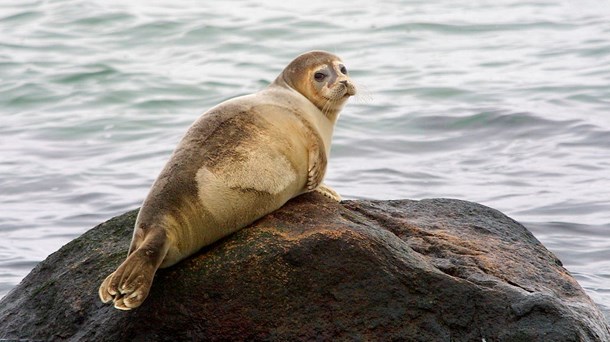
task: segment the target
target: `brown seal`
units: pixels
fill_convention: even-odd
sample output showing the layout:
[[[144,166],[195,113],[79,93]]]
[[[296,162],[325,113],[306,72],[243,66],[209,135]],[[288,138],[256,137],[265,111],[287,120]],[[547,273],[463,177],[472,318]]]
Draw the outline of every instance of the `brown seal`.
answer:
[[[321,51],[312,51],[296,57],[282,72],[271,85],[257,93],[228,100],[204,113],[188,130],[152,187],[139,212],[130,248],[126,260],[104,280],[99,289],[99,296],[104,303],[112,301],[117,309],[128,310],[139,307],[148,295],[157,268],[171,266],[202,248],[238,230],[280,207],[290,199],[305,192],[317,190],[332,198],[341,199],[336,193],[322,183],[326,168],[334,125],[344,104],[356,91],[341,60],[333,54]]]

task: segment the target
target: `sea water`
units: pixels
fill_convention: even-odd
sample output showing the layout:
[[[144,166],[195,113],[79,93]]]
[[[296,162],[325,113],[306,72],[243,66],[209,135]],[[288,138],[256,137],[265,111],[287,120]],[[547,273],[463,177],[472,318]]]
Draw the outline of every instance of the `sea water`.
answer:
[[[202,112],[225,99],[258,91],[270,83],[291,59],[310,49],[325,49],[342,57],[361,93],[346,106],[336,128],[326,181],[347,199],[383,199],[449,197],[478,202],[500,210],[527,226],[564,264],[606,314],[610,315],[610,10],[607,1],[559,1],[480,0],[464,2],[412,0],[394,1],[228,1],[6,0],[0,2],[0,296],[5,295],[42,259],[95,225],[138,206],[185,130]]]

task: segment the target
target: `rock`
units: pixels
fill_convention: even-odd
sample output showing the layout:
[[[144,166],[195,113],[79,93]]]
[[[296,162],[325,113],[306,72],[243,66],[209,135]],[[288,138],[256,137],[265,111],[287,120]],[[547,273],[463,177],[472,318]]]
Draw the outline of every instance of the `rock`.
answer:
[[[473,203],[449,199],[377,201],[345,201],[340,204],[331,202],[316,194],[307,194],[293,200],[279,210],[175,266],[158,272],[151,293],[141,308],[128,312],[119,311],[98,301],[97,288],[104,277],[118,266],[125,256],[137,211],[132,211],[103,223],[66,245],[37,266],[0,304],[0,339],[117,341],[242,340],[314,340],[499,341],[610,341],[610,329],[599,310],[557,258],[540,244],[523,226],[495,210]]]

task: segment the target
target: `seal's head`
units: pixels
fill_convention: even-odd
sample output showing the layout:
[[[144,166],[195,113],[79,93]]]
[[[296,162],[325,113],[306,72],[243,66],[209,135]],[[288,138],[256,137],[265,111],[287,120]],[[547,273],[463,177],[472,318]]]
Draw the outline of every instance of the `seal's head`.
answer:
[[[347,69],[339,57],[324,51],[310,51],[299,56],[292,61],[282,72],[274,82],[275,85],[286,86],[293,88],[307,98],[315,105],[330,119],[334,121],[348,98],[356,93],[356,89],[349,77]]]

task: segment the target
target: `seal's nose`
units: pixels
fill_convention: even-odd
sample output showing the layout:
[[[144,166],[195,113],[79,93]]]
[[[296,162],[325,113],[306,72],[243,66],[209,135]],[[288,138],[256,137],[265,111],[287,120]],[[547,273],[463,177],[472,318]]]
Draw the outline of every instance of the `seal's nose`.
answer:
[[[348,81],[347,80],[343,80],[339,82],[346,86],[348,85]]]

